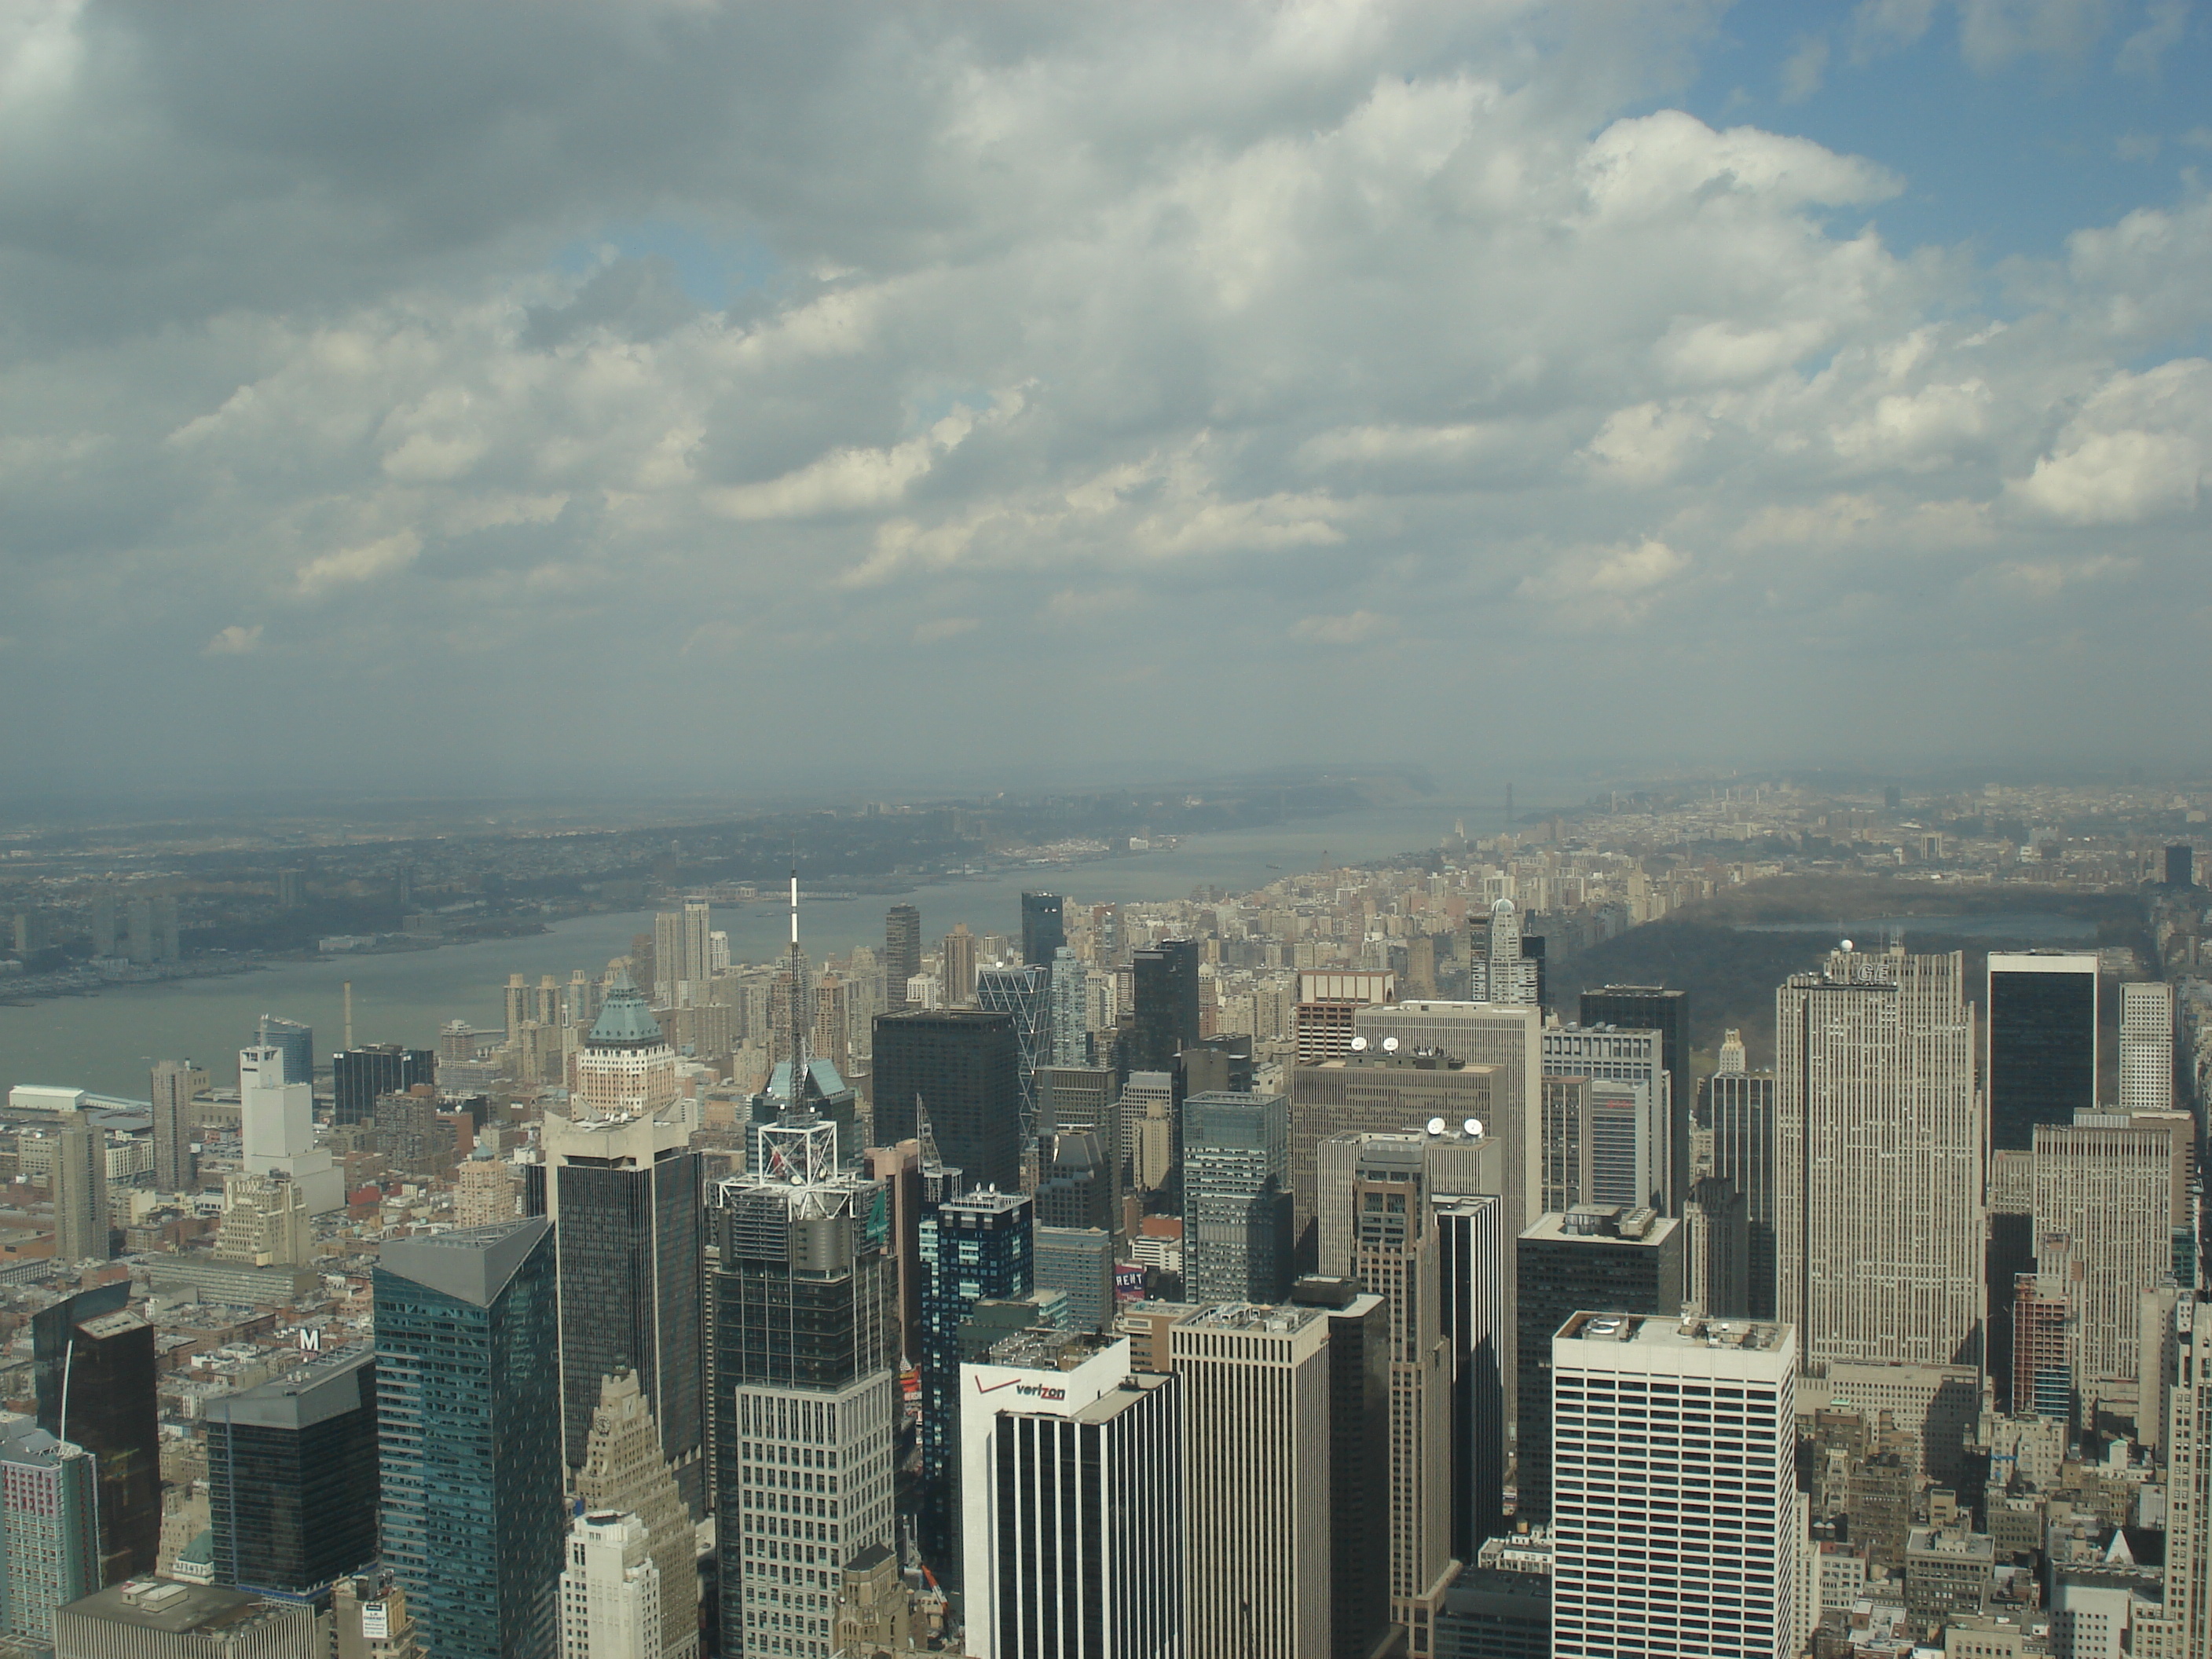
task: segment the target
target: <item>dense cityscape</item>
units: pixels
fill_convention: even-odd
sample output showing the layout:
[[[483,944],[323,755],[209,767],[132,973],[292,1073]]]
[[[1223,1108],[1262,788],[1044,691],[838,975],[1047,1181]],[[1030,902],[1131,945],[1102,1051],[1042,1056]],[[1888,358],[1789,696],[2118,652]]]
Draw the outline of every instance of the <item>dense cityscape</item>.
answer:
[[[2212,1659],[2212,759],[2196,720],[2212,598],[2212,1],[1066,0],[423,0],[323,5],[18,0],[0,6],[0,1659]]]
[[[568,902],[641,903],[627,951],[560,975],[507,975],[500,1025],[321,1033],[271,1011],[217,1060],[155,1059],[142,1099],[11,1076],[0,1144],[7,1328],[7,1638],[26,1650],[445,1656],[1313,1655],[2048,1655],[2203,1651],[2212,1457],[2202,1443],[2198,1113],[2212,1065],[2212,985],[2192,842],[2212,789],[2140,785],[1928,789],[1777,779],[1650,785],[1444,834],[1428,849],[1164,902],[1094,902],[1038,887],[992,933],[887,904],[879,939],[812,951],[801,886],[864,879],[866,835],[823,834],[779,884],[679,862],[700,831],[636,830],[595,864],[564,849]],[[9,871],[17,975],[59,961],[129,1015],[134,969],[226,955],[222,919],[313,908],[326,884],[395,904],[394,946],[513,886],[538,837],[472,845],[462,880],[409,839],[228,851],[219,880],[173,844],[50,851]],[[927,808],[970,834],[975,866],[1038,860],[1027,811]],[[750,905],[789,919],[769,960],[734,961],[724,919]]]

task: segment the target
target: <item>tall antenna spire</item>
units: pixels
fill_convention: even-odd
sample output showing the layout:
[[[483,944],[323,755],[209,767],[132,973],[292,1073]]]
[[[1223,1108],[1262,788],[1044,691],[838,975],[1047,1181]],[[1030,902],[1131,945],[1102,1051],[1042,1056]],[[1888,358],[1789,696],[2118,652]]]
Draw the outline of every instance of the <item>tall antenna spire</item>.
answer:
[[[799,944],[799,881],[794,856],[789,880],[790,906],[789,983],[788,1005],[790,1024],[789,1044],[791,1083],[786,1103],[787,1112],[795,1116],[805,1111],[811,1081],[807,1055],[807,1033],[810,1022],[804,960]]]

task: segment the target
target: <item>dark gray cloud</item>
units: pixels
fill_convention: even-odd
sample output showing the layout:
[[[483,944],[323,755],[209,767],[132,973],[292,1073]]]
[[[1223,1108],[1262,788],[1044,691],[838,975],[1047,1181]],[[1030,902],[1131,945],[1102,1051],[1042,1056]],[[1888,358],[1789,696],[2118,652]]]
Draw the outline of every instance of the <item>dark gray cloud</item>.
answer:
[[[1520,757],[1597,761],[2107,752],[2116,731],[2146,760],[2194,758],[2170,707],[2212,611],[2203,553],[2212,367],[2190,355],[2212,313],[2212,209],[2200,192],[2080,229],[2063,260],[1984,269],[1967,251],[1890,246],[1880,216],[1909,179],[1782,131],[1711,126],[1663,106],[1712,22],[1701,8],[1311,5],[1264,8],[629,6],[21,9],[0,27],[0,684],[12,708],[5,772],[198,781],[281,750],[289,772],[519,786],[683,775],[709,787],[760,771],[915,780],[940,757],[1067,771],[1376,752],[1458,769]]]

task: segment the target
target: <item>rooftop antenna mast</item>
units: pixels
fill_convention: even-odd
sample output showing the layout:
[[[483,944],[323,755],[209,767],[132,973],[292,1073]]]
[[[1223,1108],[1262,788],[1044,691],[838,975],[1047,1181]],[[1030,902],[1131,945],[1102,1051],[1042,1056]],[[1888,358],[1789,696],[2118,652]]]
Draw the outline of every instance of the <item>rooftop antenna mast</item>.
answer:
[[[790,908],[789,978],[788,1007],[790,1022],[789,1046],[791,1081],[786,1103],[787,1111],[795,1118],[806,1110],[811,1083],[807,1054],[807,994],[804,960],[799,944],[799,893],[794,850],[789,880]]]

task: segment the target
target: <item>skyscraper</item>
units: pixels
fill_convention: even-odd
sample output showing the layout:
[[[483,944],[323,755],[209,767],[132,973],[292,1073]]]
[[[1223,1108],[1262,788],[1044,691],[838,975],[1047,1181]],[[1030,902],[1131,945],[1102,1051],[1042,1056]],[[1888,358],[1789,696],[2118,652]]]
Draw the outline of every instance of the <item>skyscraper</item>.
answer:
[[[944,995],[948,1005],[963,1006],[974,1004],[980,942],[964,923],[956,924],[941,942],[940,955],[943,966]]]
[[[1930,1365],[1978,1363],[1984,1292],[1983,1130],[1973,1085],[1974,1018],[1964,995],[1962,956],[1907,956],[1900,948],[1881,955],[1837,951],[1820,973],[1795,975],[1777,992],[1777,1187],[1778,1304],[1807,1363],[1846,1361]]]
[[[364,1343],[315,1357],[266,1383],[207,1402],[205,1440],[216,1583],[266,1594],[310,1598],[376,1559],[380,1486],[376,1371],[373,1346]]]
[[[404,1590],[425,1650],[441,1659],[541,1659],[558,1644],[558,1579],[563,1564],[560,1389],[555,1265],[549,1220],[530,1217],[490,1227],[386,1241],[374,1277],[382,1478],[381,1556]]]
[[[1186,1522],[1186,1651],[1192,1659],[1238,1659],[1253,1652],[1322,1659],[1330,1653],[1331,1564],[1328,1506],[1317,1498],[1328,1487],[1330,1467],[1328,1319],[1317,1310],[1231,1304],[1206,1309],[1177,1324],[1170,1332],[1176,1375],[1185,1390],[1183,1480]]]
[[[1100,1228],[1056,1225],[1040,1220],[1033,1231],[1034,1285],[1038,1291],[1058,1291],[1066,1297],[1067,1330],[1102,1332],[1109,1328],[1115,1314],[1115,1249],[1112,1234]]]
[[[1553,1654],[1559,1659],[1611,1659],[1631,1653],[1658,1659],[1795,1659],[1803,1637],[1798,1556],[1803,1525],[1796,1482],[1795,1340],[1790,1328],[1578,1310],[1551,1343],[1554,1406]]]
[[[1051,1061],[1051,969],[1035,966],[1009,967],[995,965],[977,969],[975,1001],[982,1011],[1006,1014],[1012,1020],[1017,1045],[1022,1118],[1025,1135],[1033,1129],[1037,1115],[1036,1071]]]
[[[2164,981],[2128,981],[2120,987],[2118,1106],[2122,1112],[2158,1112],[2172,1110],[2174,1103],[2174,1002],[2172,985]]]
[[[1081,1068],[1089,1066],[1089,969],[1064,945],[1056,949],[1051,964],[1049,996],[1049,1056],[1039,1062],[1054,1067]]]
[[[1581,994],[1578,1018],[1583,1028],[1609,1025],[1625,1030],[1657,1030],[1662,1036],[1662,1061],[1668,1076],[1668,1164],[1676,1187],[1672,1197],[1678,1208],[1690,1178],[1690,1138],[1694,1085],[1690,1066],[1690,1030],[1687,992],[1656,986],[1608,985]]]
[[[54,1610],[101,1589],[95,1461],[84,1448],[58,1440],[28,1417],[0,1413],[0,1637],[40,1644],[52,1643]]]
[[[916,1523],[923,1553],[943,1577],[957,1575],[960,1376],[960,1330],[963,1321],[983,1301],[1011,1301],[1028,1296],[1034,1287],[1033,1212],[1029,1196],[986,1187],[947,1200],[921,1220],[921,1252],[925,1278],[922,1304],[921,1468]]]
[[[644,1528],[647,1552],[659,1571],[660,1624],[650,1651],[663,1659],[688,1659],[698,1650],[700,1601],[694,1520],[668,1465],[653,1417],[633,1372],[605,1379],[586,1440],[584,1459],[572,1478],[575,1496],[586,1511],[634,1515]]]
[[[1273,1303],[1288,1289],[1290,1261],[1289,1104],[1283,1096],[1220,1091],[1192,1095],[1183,1104],[1184,1221],[1183,1258],[1187,1301],[1200,1304],[1220,1302]]]
[[[2037,951],[1989,953],[1987,981],[1988,1057],[1987,1091],[1990,1146],[2001,1149],[2027,1149],[2037,1123],[2069,1123],[2077,1111],[2094,1110],[2097,1105],[2099,963],[2096,954]],[[1819,1345],[1806,1340],[1808,1352]]]
[[[1133,955],[1133,1028],[1131,1050],[1124,1059],[1123,1070],[1171,1071],[1181,1048],[1201,1037],[1200,1011],[1200,946],[1194,939],[1169,939]]]
[[[283,1056],[283,1081],[313,1085],[314,1053],[313,1029],[305,1024],[263,1013],[258,1017],[252,1041],[245,1046],[278,1048]]]
[[[891,1497],[897,1388],[887,1209],[883,1186],[844,1170],[834,1126],[817,1120],[762,1126],[752,1173],[713,1188],[715,1456],[720,1651],[730,1659],[744,1656],[828,1653],[836,1589],[849,1563],[893,1541]]]
[[[2173,1659],[2197,1659],[2212,1651],[2212,1306],[2193,1294],[2179,1297],[2167,1335],[2172,1346],[2172,1380],[2165,1427],[2167,1507],[2163,1605],[2149,1629],[2136,1624],[2135,1651],[2161,1653]]]
[[[2195,885],[2193,847],[2187,844],[2171,844],[2164,849],[2164,884],[2172,888],[2187,888]]]
[[[1452,1555],[1454,1355],[1445,1333],[1442,1236],[1437,1223],[1425,1133],[1333,1136],[1322,1148],[1321,1180],[1333,1198],[1340,1189],[1347,1203],[1327,1206],[1331,1219],[1341,1213],[1350,1224],[1324,1228],[1322,1267],[1325,1276],[1349,1278],[1382,1299],[1389,1319],[1389,1575],[1390,1620],[1407,1631],[1410,1653],[1419,1658],[1433,1651],[1433,1624],[1445,1590],[1462,1563]]]
[[[64,1114],[55,1133],[49,1179],[55,1217],[55,1259],[73,1267],[87,1261],[108,1261],[112,1256],[110,1218],[106,1194],[106,1134],[83,1110]]]
[[[155,1190],[166,1194],[184,1193],[196,1188],[196,1159],[193,1151],[192,1068],[189,1060],[156,1061],[151,1074],[151,1126],[153,1137]]]
[[[578,1116],[610,1117],[624,1115],[652,1118],[667,1115],[678,1099],[678,1056],[627,971],[617,969],[609,982],[600,1010],[574,1060],[574,1096]]]
[[[2142,1297],[2174,1277],[2176,1234],[2191,1243],[2192,1209],[2187,1186],[2195,1164],[2192,1120],[2185,1113],[2133,1115],[2087,1114],[2069,1126],[2039,1125],[2034,1131],[2033,1224],[2038,1272],[2057,1281],[2069,1307],[2064,1332],[2067,1366],[2087,1420],[2100,1402],[2129,1415],[2136,1410],[2141,1385],[2157,1379],[2142,1377]]]
[[[567,1563],[560,1583],[562,1659],[659,1659],[663,1613],[662,1576],[651,1552],[647,1528],[636,1515],[605,1510],[580,1512],[571,1524],[567,1542]]]
[[[906,983],[921,974],[921,932],[919,909],[913,905],[902,904],[890,907],[886,915],[884,959],[885,990],[884,1007],[888,1012],[899,1012],[906,1006]]]
[[[1515,1241],[1504,1231],[1503,1200],[1496,1195],[1444,1194],[1433,1200],[1439,1243],[1443,1334],[1449,1344],[1452,1376],[1452,1553],[1463,1562],[1474,1562],[1483,1541],[1502,1531],[1510,1373],[1505,1357],[1512,1346],[1506,1314],[1512,1303]]]
[[[1587,1207],[1563,1214],[1547,1214],[1519,1237],[1516,1250],[1517,1342],[1516,1519],[1540,1522],[1552,1516],[1552,1338],[1577,1309],[1597,1307],[1626,1313],[1671,1316],[1680,1312],[1685,1292],[1684,1243],[1677,1218],[1657,1217],[1648,1210],[1623,1214],[1616,1210]]]
[[[657,912],[654,920],[653,971],[650,988],[652,1006],[665,1009],[678,1006],[678,986],[684,981],[686,958],[686,919],[683,910]]]
[[[962,1366],[962,1489],[970,1495],[963,1510],[966,1651],[976,1659],[1164,1659],[1181,1653],[1182,1518],[1177,1386],[1172,1376],[1132,1372],[1129,1342],[1031,1331],[997,1344],[986,1362]]]
[[[1056,952],[1066,944],[1061,896],[1056,894],[1024,892],[1021,896],[1022,963],[1050,969],[1054,961]]]
[[[1543,1069],[1547,1078],[1588,1078],[1595,1084],[1625,1085],[1636,1092],[1633,1114],[1622,1110],[1615,1091],[1595,1090],[1589,1105],[1596,1134],[1586,1145],[1592,1175],[1606,1171],[1609,1196],[1582,1201],[1623,1203],[1631,1209],[1647,1203],[1668,1214],[1679,1207],[1678,1183],[1686,1179],[1688,1165],[1673,1163],[1676,1111],[1671,1076],[1664,1062],[1664,1032],[1656,1028],[1634,1030],[1578,1026],[1547,1027],[1542,1036]],[[1681,1117],[1683,1156],[1687,1158],[1687,1119]],[[1619,1195],[1624,1188],[1634,1189],[1632,1196]]]
[[[373,1121],[378,1098],[388,1094],[404,1093],[415,1085],[435,1084],[435,1054],[433,1051],[408,1049],[398,1044],[386,1043],[338,1052],[333,1055],[334,1124],[343,1126]]]
[[[878,1016],[873,1033],[875,1133],[878,1142],[893,1142],[918,1135],[917,1100],[925,1109],[945,1161],[963,1170],[970,1185],[994,1185],[1011,1191],[1019,1181],[1022,1113],[1019,1050],[1012,1017],[973,1010],[946,1009]]]
[[[317,1147],[310,1085],[289,1080],[284,1052],[273,1048],[250,1048],[240,1051],[239,1058],[243,1167],[254,1176],[280,1176],[299,1186],[311,1214],[324,1214],[344,1207],[344,1179],[330,1153]]]
[[[160,1428],[154,1328],[128,1306],[129,1282],[116,1282],[70,1296],[32,1316],[33,1356],[39,1427],[57,1439],[81,1446],[95,1460],[100,1583],[104,1584],[155,1570],[161,1524]]]
[[[1485,951],[1477,965],[1483,994],[1479,1000],[1502,1005],[1537,1006],[1542,1001],[1542,958],[1525,950],[1520,915],[1511,900],[1501,897],[1493,902],[1490,909],[1488,934]]]
[[[626,1373],[635,1376],[660,1432],[663,1455],[693,1515],[705,1513],[702,1215],[703,1170],[684,1124],[649,1116],[570,1120],[548,1110],[541,1129],[547,1217],[555,1223],[564,1453],[570,1471],[581,1468],[605,1379]]]
[[[1337,1133],[1395,1131],[1416,1127],[1438,1116],[1455,1129],[1469,1120],[1501,1127],[1504,1099],[1498,1066],[1467,1064],[1437,1049],[1414,1047],[1387,1036],[1370,1041],[1340,1058],[1294,1067],[1291,1081],[1291,1168],[1295,1252],[1301,1267],[1317,1260],[1314,1224],[1316,1214],[1317,1150],[1322,1141]],[[1386,1051],[1382,1041],[1396,1041],[1399,1046]]]
[[[1777,1264],[1776,1075],[1771,1071],[1747,1071],[1743,1048],[1735,1031],[1729,1030],[1720,1049],[1720,1066],[1707,1085],[1706,1113],[1714,1176],[1729,1182],[1746,1200],[1748,1234],[1749,1316],[1771,1321],[1777,1311]]]

